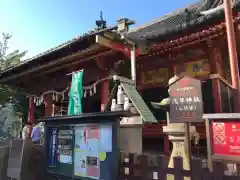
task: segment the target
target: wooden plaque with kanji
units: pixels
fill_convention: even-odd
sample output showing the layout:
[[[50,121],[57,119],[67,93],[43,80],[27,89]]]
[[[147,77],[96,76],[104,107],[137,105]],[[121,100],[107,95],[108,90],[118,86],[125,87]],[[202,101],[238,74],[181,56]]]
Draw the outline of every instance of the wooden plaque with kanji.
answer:
[[[204,121],[203,116],[203,102],[202,98],[201,81],[190,77],[183,77],[183,78],[177,81],[170,86],[170,116],[169,123],[178,123],[197,122],[202,122]]]

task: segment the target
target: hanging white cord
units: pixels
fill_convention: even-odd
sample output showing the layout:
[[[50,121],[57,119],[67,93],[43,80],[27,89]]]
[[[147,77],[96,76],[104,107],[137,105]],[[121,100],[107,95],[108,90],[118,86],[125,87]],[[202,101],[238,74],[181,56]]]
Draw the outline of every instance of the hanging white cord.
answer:
[[[58,92],[60,91],[52,90],[44,92],[40,97],[39,95],[39,97],[35,95],[31,95],[27,97],[32,97],[36,99],[43,99],[44,95],[46,95],[52,93],[59,95],[61,95],[63,97],[65,92],[69,91],[70,86],[68,86],[68,87],[64,89],[65,90]],[[87,86],[83,86],[83,90],[85,91],[90,90],[94,90],[98,84],[104,81],[112,79],[112,76],[111,76],[98,80],[91,85]]]

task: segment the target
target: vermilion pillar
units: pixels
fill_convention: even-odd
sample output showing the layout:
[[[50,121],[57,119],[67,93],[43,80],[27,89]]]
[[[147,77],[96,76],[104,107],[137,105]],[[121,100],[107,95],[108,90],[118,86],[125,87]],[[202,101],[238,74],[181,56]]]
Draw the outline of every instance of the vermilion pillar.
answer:
[[[108,103],[109,91],[110,82],[111,81],[108,80],[104,81],[101,85],[101,112],[103,112],[107,103]]]
[[[216,74],[216,73],[220,75],[220,76],[222,75],[221,68],[221,63],[222,59],[220,50],[218,46],[219,46],[217,42],[212,41],[208,41],[207,44],[208,46],[209,60],[211,67],[211,74]],[[220,87],[219,81],[217,79],[213,79],[212,82],[212,93],[214,100],[214,112],[217,113],[221,113],[222,111],[222,105]]]
[[[51,94],[48,94],[44,95],[44,116],[49,117],[50,115],[51,117],[53,113],[52,110],[53,112],[52,103],[52,95]]]
[[[239,92],[240,86],[239,71],[238,60],[236,44],[236,39],[235,35],[233,18],[232,11],[232,0],[224,0],[223,2],[224,6],[225,18],[227,35],[228,47],[229,53],[230,67],[232,83],[233,88],[236,89],[237,93],[235,94],[237,95],[236,100],[236,111],[239,112],[240,98],[240,90]]]
[[[35,104],[33,100],[33,97],[29,97],[29,101],[28,116],[28,122],[32,124],[35,123]],[[29,132],[29,138],[31,135],[32,129],[32,125]]]
[[[29,101],[28,116],[28,122],[32,123],[32,125],[35,121],[35,105],[33,99],[33,97],[29,97]]]

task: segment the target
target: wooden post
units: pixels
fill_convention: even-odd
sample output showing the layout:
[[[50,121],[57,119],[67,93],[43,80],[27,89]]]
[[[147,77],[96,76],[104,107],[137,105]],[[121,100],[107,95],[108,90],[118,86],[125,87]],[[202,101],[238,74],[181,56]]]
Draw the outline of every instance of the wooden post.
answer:
[[[191,169],[191,161],[192,159],[191,146],[190,131],[190,123],[185,123],[185,145],[187,150],[189,161],[190,171]]]
[[[206,136],[207,140],[207,149],[208,163],[208,167],[210,172],[214,171],[213,170],[212,157],[212,134],[210,130],[211,126],[210,128],[211,125],[209,119],[205,119]]]
[[[183,169],[183,161],[181,157],[175,157],[174,160],[174,172],[175,170],[174,175],[174,180],[184,180],[184,177],[182,173]]]
[[[170,146],[169,142],[170,144],[169,135],[164,135],[164,152],[167,154],[171,153],[170,152],[170,147],[168,146]],[[166,112],[167,124],[168,126],[169,120],[170,116],[169,118],[169,112]]]
[[[164,153],[169,154],[170,152],[169,143],[170,143],[168,135],[164,135]]]

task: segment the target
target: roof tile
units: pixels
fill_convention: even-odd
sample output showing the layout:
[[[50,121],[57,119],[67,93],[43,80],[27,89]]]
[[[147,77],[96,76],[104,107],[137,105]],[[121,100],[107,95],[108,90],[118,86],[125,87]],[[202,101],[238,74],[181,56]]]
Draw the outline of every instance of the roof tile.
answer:
[[[133,30],[129,32],[128,37],[134,41],[149,40],[159,37],[164,36],[167,34],[179,32],[181,30],[186,30],[186,29],[205,22],[211,18],[222,13],[223,13],[223,8],[220,7],[223,1],[221,0],[201,0],[201,1],[176,11],[170,14],[164,16],[146,25],[139,28],[133,29]],[[216,8],[213,14],[209,14],[205,15],[201,14],[201,12],[209,10]],[[233,0],[233,8],[240,7],[240,0]]]

